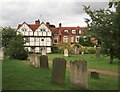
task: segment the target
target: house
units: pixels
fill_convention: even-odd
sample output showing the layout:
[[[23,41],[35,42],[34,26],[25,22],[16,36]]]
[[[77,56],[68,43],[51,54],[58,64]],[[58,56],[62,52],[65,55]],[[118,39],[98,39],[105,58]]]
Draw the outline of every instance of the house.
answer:
[[[24,47],[28,49],[30,52],[34,47],[35,51],[36,52],[37,52],[41,53],[42,49],[46,49],[47,53],[51,53],[51,47],[54,46],[58,46],[56,45],[60,42],[67,42],[69,45],[74,44],[79,42],[79,39],[82,35],[82,37],[86,37],[86,35],[84,35],[84,29],[86,29],[86,27],[62,27],[62,25],[60,22],[58,27],[54,26],[56,25],[52,25],[48,22],[45,23],[43,22],[40,23],[40,20],[36,20],[34,24],[29,24],[25,22],[23,24],[19,24],[17,30],[16,29],[17,33],[17,34],[21,34],[23,35],[26,42],[24,45]]]

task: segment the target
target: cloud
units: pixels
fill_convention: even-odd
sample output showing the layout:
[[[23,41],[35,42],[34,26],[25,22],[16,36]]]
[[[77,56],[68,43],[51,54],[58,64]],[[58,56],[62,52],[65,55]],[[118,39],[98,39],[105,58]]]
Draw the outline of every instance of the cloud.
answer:
[[[15,1],[11,0],[11,2],[3,2],[0,4],[1,8],[1,9],[2,14],[0,14],[0,21],[3,21],[0,24],[0,26],[5,26],[18,27],[16,26],[20,23],[23,23],[25,21],[28,23],[33,23],[36,19],[40,19],[40,20],[45,22],[48,21],[56,25],[60,22],[64,25],[62,26],[85,26],[84,19],[82,18],[87,17],[89,16],[85,14],[83,10],[83,6],[81,5],[91,5],[92,9],[106,8],[108,3],[106,2],[100,2],[102,3],[94,2],[79,2],[79,0],[69,0],[69,3],[68,0],[59,0],[61,1],[55,0],[50,1],[46,0],[34,1],[32,0],[24,0],[24,2],[22,2],[19,0]]]

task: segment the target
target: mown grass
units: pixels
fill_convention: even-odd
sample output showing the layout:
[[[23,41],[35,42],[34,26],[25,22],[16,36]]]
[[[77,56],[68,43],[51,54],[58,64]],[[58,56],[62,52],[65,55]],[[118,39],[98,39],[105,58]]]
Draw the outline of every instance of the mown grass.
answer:
[[[62,54],[48,54],[48,57],[51,62],[55,57],[56,57],[60,58],[58,57],[65,58],[68,62],[66,63],[70,64],[70,61],[77,60],[84,60],[88,62],[88,68],[93,68],[97,69],[110,71],[114,72],[120,72],[120,71],[118,71],[118,67],[120,64],[118,59],[114,59],[113,64],[109,64],[108,61],[109,61],[109,57],[105,56],[101,56],[98,60],[98,58],[96,58],[95,54],[88,54],[80,55],[82,54],[78,55],[71,55],[68,57],[64,57],[64,55]]]
[[[2,66],[2,73],[3,75],[2,80],[2,84],[3,90],[71,90],[70,85],[70,72],[68,68],[67,69],[66,74],[66,78],[65,83],[61,85],[53,84],[51,82],[51,71],[52,69],[50,65],[50,68],[47,70],[45,70],[41,68],[34,68],[29,66],[29,61],[25,61],[13,60],[6,59],[8,60],[3,61]],[[117,90],[118,88],[118,78],[110,77],[112,76],[104,75],[100,74],[100,79],[92,79],[90,76],[90,72],[88,75],[88,84],[89,90]],[[64,58],[69,61],[70,61],[72,57],[75,59],[83,58],[81,59],[83,59],[92,57],[90,61],[89,59],[88,65],[91,65],[88,67],[94,67],[95,64],[95,66],[96,67],[100,65],[101,64],[95,62],[99,62],[97,61],[92,61],[93,55],[84,56],[80,55],[79,57],[77,56],[73,57],[74,56],[67,57]],[[49,59],[51,62],[53,58],[58,56],[58,57],[62,55],[56,54],[49,54]],[[105,61],[102,61],[105,59],[103,58],[104,59],[100,61],[104,64],[106,64],[102,66],[106,67],[105,66],[109,67],[109,64]],[[114,63],[113,66],[110,66],[110,68],[113,67],[116,67],[117,69],[117,63]],[[109,69],[114,71],[114,68],[113,69]],[[94,64],[94,65],[93,66],[90,64]],[[98,65],[96,64],[100,64]],[[102,70],[104,70],[103,68]]]

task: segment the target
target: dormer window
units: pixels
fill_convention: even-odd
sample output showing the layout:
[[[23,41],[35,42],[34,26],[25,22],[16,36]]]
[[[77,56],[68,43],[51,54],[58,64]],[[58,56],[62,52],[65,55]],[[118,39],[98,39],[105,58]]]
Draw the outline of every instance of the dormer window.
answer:
[[[22,31],[27,31],[27,29],[23,28]]]
[[[82,30],[79,30],[79,34],[83,33],[82,32]]]
[[[68,30],[65,30],[63,31],[68,33]]]
[[[72,30],[72,34],[76,34],[76,30]]]

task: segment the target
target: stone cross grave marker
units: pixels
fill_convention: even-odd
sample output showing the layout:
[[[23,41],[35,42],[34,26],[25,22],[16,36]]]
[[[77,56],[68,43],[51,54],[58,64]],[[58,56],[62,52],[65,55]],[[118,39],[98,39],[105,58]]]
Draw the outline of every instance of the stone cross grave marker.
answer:
[[[48,56],[44,55],[41,55],[40,58],[40,67],[46,69],[50,68],[49,67],[48,62]]]
[[[68,57],[68,49],[65,49],[64,52],[64,56]]]
[[[70,64],[70,76],[71,88],[73,88],[77,89],[84,90],[88,88],[87,72],[87,62],[86,61],[82,61],[78,60],[76,61],[71,61]]]
[[[52,83],[56,83],[60,84],[64,83],[65,79],[66,69],[66,60],[63,58],[55,58],[53,59],[52,72],[52,78],[51,79]]]

